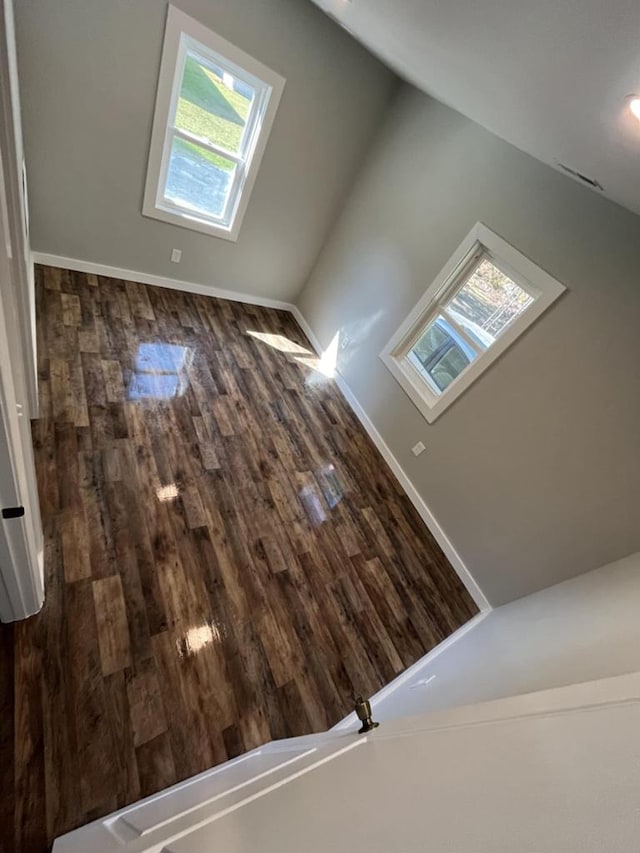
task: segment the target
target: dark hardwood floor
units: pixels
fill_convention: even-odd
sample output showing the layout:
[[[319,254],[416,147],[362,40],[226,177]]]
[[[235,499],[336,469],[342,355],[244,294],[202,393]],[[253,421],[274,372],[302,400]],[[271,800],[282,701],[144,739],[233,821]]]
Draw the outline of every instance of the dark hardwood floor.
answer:
[[[355,693],[370,695],[476,613],[476,607],[332,381],[322,375],[305,336],[289,313],[61,270],[37,268],[41,416],[33,431],[45,536],[46,603],[41,613],[25,622],[0,627],[0,851],[41,852],[60,834],[269,740],[326,729],[351,710]]]

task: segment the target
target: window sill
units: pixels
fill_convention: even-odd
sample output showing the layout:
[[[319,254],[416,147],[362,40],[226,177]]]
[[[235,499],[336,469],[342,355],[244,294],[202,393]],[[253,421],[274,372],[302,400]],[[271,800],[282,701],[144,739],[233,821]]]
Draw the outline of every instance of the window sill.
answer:
[[[142,210],[143,216],[202,233],[233,242],[238,240],[240,222],[235,222],[232,228],[227,228],[185,213],[178,213],[154,206],[145,204]]]

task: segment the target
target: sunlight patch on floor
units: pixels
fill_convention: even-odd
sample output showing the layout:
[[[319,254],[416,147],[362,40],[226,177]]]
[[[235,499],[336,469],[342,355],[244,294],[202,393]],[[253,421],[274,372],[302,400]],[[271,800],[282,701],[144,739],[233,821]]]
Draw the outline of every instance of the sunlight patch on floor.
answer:
[[[335,375],[339,348],[340,332],[338,331],[328,346],[324,351],[320,357],[295,357],[297,361],[311,368],[327,378],[333,378]]]
[[[215,642],[219,642],[221,638],[220,632],[215,624],[211,622],[199,626],[195,626],[187,631],[183,639],[178,641],[177,648],[179,656],[183,657],[197,654],[205,648]]]
[[[282,335],[276,334],[259,332],[252,330],[247,330],[247,334],[279,351],[284,353],[312,355],[312,351],[294,342]]]

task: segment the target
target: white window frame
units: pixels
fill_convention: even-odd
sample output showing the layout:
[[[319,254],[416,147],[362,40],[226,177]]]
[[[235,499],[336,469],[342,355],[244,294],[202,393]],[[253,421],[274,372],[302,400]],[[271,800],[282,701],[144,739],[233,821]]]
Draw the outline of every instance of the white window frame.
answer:
[[[169,5],[157,91],[142,212],[145,216],[236,242],[272,127],[285,83],[285,79],[180,10]],[[196,53],[199,59],[216,63],[253,87],[256,94],[243,137],[243,152],[237,154],[194,136],[191,141],[236,163],[235,175],[224,217],[217,218],[176,205],[165,198],[165,188],[173,138],[177,136],[189,140],[192,135],[175,129],[174,124],[187,52]]]
[[[565,290],[563,285],[482,223],[476,224],[379,355],[381,359],[429,423],[433,422],[467,389],[558,299]],[[471,270],[483,255],[533,297],[534,301],[510,324],[499,338],[485,351],[480,353],[473,362],[440,393],[435,392],[408,359],[407,355],[428,324],[456,292],[463,287],[470,275]]]

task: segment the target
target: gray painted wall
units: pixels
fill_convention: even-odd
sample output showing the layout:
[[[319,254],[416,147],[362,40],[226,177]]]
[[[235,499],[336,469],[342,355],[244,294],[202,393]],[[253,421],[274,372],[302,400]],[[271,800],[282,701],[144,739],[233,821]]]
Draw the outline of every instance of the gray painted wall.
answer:
[[[407,86],[402,90],[298,304],[323,346],[340,330],[352,340],[338,358],[341,373],[434,514],[492,604],[501,604],[640,550],[640,392],[640,219],[528,156],[448,108]],[[475,222],[481,220],[566,285],[568,292],[500,359],[433,424],[429,426],[379,359],[379,352]],[[416,460],[409,448],[422,439],[428,450]]]
[[[237,244],[143,217],[140,213],[167,4],[161,0],[20,0],[16,5],[19,65],[30,198],[33,250],[211,285],[288,301],[299,292],[350,187],[356,171],[396,87],[397,78],[315,7],[299,0],[174,0],[176,5],[287,78],[287,84]],[[184,250],[179,266],[168,260],[173,246]]]

